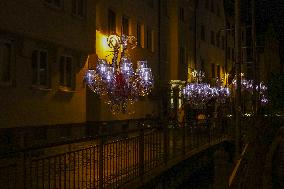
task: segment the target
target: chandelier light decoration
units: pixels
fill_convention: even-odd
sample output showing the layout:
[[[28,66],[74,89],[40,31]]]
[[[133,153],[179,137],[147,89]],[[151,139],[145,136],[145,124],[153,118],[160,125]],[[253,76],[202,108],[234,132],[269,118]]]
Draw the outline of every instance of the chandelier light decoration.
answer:
[[[263,107],[264,106],[268,104],[268,99],[266,95],[267,90],[267,86],[263,83],[265,82],[261,82],[260,81],[259,86],[256,86],[256,90],[259,91],[260,97],[260,103]]]
[[[198,109],[203,108],[211,97],[212,92],[210,87],[209,84],[205,83],[202,83],[202,80],[205,76],[204,72],[194,70],[191,74],[193,77],[193,83],[187,83],[185,87],[183,88],[182,93],[184,98],[187,102],[190,105],[194,108]]]
[[[220,104],[224,104],[230,96],[230,92],[229,88],[223,86],[222,83],[223,83],[222,80],[221,80],[217,78],[216,81],[216,86],[212,88],[213,93],[217,103]]]
[[[147,65],[147,61],[138,61],[136,71],[134,71],[134,68],[130,58],[127,55],[127,48],[135,48],[137,44],[136,38],[134,36],[120,35],[122,36],[114,35],[110,35],[107,39],[108,46],[113,50],[113,57],[111,63],[109,63],[104,59],[99,59],[95,70],[91,69],[87,70],[85,76],[85,80],[90,89],[94,92],[99,95],[102,100],[106,103],[110,105],[111,113],[116,114],[121,112],[124,113],[130,113],[129,105],[135,103],[140,97],[147,96],[151,91],[153,87],[154,83],[151,67],[150,69]],[[120,54],[120,60],[118,58]]]
[[[248,92],[252,94],[254,90],[254,88],[259,92],[260,98],[260,103],[263,107],[264,106],[268,104],[268,99],[266,95],[267,89],[267,87],[262,80],[259,84],[260,85],[255,85],[253,80],[248,80],[244,78],[241,78],[241,90],[244,91]],[[236,89],[237,86],[236,85],[236,79],[234,79],[232,83]]]

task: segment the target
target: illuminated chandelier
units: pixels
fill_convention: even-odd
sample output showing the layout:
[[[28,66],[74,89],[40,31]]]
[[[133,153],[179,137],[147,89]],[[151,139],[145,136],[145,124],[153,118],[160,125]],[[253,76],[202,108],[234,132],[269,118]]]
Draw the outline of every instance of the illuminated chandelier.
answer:
[[[223,86],[222,83],[223,83],[222,80],[221,80],[217,78],[216,81],[216,86],[212,88],[213,92],[213,96],[215,97],[217,103],[220,104],[224,104],[230,96],[230,92],[229,88]]]
[[[207,103],[213,96],[213,91],[209,84],[205,83],[202,82],[202,80],[205,76],[204,72],[195,70],[191,73],[193,77],[193,83],[187,83],[185,87],[183,88],[182,93],[184,98],[187,102],[193,108],[200,109],[204,108],[204,107]]]
[[[241,89],[242,91],[246,91],[250,93],[253,93],[255,86],[256,91],[258,91],[260,96],[260,104],[263,106],[267,105],[269,100],[268,99],[266,95],[267,89],[267,87],[262,80],[259,84],[260,85],[255,85],[253,80],[248,80],[244,78],[241,78]],[[232,83],[235,87],[236,89],[236,79],[234,79]]]
[[[106,103],[110,105],[111,112],[114,114],[121,112],[124,113],[130,113],[129,106],[138,100],[141,96],[147,96],[151,92],[154,83],[151,69],[147,65],[147,61],[138,61],[136,71],[134,71],[133,65],[130,59],[126,53],[127,47],[130,47],[132,49],[136,47],[137,43],[135,36],[120,35],[122,36],[114,35],[110,35],[107,39],[108,46],[113,50],[113,57],[111,63],[109,63],[104,59],[98,59],[98,63],[95,70],[91,69],[87,70],[85,77],[86,82],[90,89],[94,92],[99,95],[102,100]],[[118,60],[119,55],[120,55],[120,59]]]

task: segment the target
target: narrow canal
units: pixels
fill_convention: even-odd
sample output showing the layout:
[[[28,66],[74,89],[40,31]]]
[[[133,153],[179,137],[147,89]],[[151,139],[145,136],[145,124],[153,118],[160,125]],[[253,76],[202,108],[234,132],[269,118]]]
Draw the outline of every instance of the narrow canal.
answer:
[[[197,170],[190,175],[189,176],[177,189],[209,189],[213,188],[214,180],[214,165],[215,164],[211,163],[203,167],[198,170]]]

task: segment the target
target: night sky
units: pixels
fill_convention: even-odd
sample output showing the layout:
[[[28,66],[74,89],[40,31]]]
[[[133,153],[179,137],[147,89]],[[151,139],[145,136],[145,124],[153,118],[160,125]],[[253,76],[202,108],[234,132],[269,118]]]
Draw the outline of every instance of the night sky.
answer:
[[[272,23],[278,36],[278,38],[280,42],[282,53],[284,49],[284,0],[256,0],[257,10],[257,24],[260,31],[264,30],[266,26],[267,28],[268,23]]]

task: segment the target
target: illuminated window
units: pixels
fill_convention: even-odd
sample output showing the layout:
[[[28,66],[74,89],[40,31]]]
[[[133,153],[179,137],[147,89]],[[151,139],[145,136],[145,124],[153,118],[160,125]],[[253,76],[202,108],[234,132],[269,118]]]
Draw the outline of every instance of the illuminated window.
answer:
[[[72,58],[69,56],[62,56],[61,55],[59,64],[60,78],[60,85],[64,87],[71,88],[73,87],[73,82],[74,74],[72,67]]]
[[[129,35],[129,19],[125,16],[123,16],[122,19],[122,33],[128,35]]]
[[[110,10],[108,10],[108,26],[109,34],[115,34],[116,32],[116,15],[114,11]]]
[[[47,56],[48,58],[47,51],[43,50],[34,50],[32,54],[32,83],[33,85],[47,87],[48,85],[48,76],[49,78],[48,69],[48,63]]]
[[[13,52],[12,43],[8,41],[0,41],[0,83],[6,83],[6,84],[11,82],[12,78],[11,77],[11,69],[13,56]]]
[[[85,17],[86,15],[86,0],[72,0],[72,14],[80,17]]]

